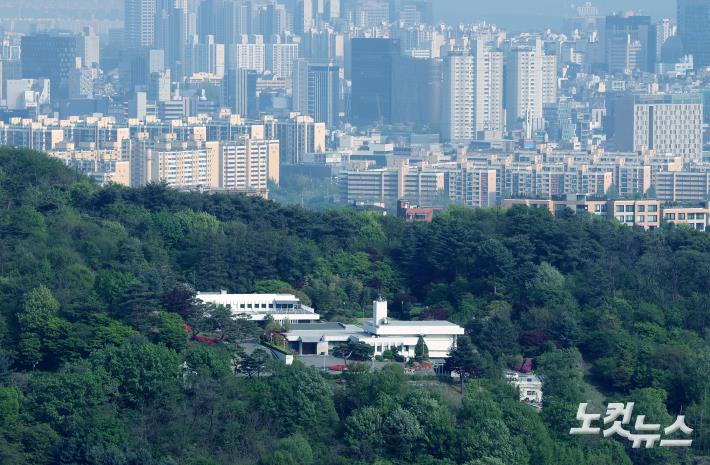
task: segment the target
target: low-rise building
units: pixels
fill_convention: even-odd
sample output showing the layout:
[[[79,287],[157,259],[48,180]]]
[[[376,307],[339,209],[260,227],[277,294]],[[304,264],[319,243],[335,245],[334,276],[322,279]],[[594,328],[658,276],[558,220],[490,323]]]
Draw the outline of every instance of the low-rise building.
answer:
[[[302,355],[327,355],[332,348],[348,341],[367,343],[374,348],[374,355],[381,355],[386,351],[396,351],[407,360],[415,357],[415,347],[421,336],[428,348],[429,356],[432,360],[441,362],[448,357],[450,352],[456,345],[457,337],[464,334],[464,328],[447,321],[399,321],[388,318],[387,301],[377,299],[373,304],[373,318],[363,326],[339,324],[296,325],[286,335],[290,348]]]
[[[270,318],[276,321],[294,323],[317,321],[321,318],[314,309],[302,303],[299,298],[291,294],[230,294],[223,290],[219,292],[199,292],[196,297],[203,302],[224,306],[229,309],[235,317],[245,317],[253,321],[264,321]]]
[[[519,397],[521,402],[525,402],[537,407],[541,407],[543,398],[542,383],[541,378],[532,372],[528,373],[521,373],[513,371],[506,371],[505,376],[508,382],[514,386],[519,390]]]

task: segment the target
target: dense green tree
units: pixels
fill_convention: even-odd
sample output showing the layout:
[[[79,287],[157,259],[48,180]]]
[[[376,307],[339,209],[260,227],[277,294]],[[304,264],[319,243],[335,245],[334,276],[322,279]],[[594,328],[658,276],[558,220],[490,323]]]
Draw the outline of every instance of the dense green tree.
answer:
[[[334,357],[338,357],[343,359],[345,365],[347,365],[349,360],[364,361],[370,360],[374,352],[374,347],[366,343],[358,341],[359,342],[349,341],[348,342],[337,346],[332,349],[331,353]]]
[[[486,363],[482,356],[476,352],[468,337],[458,337],[456,349],[452,350],[449,357],[445,363],[445,369],[451,373],[455,373],[459,376],[461,393],[464,394],[464,387],[466,379],[480,376],[486,368]]]
[[[250,379],[254,376],[259,377],[266,368],[267,363],[271,358],[269,354],[263,349],[256,349],[253,353],[245,356],[236,367],[238,372],[248,376]]]
[[[429,361],[429,352],[428,347],[422,336],[420,336],[415,347],[415,361],[420,362]]]

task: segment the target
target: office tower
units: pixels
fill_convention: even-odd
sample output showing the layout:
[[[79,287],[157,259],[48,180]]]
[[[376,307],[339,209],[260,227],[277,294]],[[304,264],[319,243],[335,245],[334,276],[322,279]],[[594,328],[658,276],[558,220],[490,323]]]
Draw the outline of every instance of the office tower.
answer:
[[[649,16],[636,16],[632,14],[626,14],[606,17],[605,36],[606,62],[610,73],[631,73],[635,71],[642,71],[653,72],[655,68],[656,48],[656,32]]]
[[[677,28],[675,24],[668,18],[664,18],[656,23],[655,27],[656,31],[656,61],[660,63],[661,57],[661,51],[663,46],[666,42],[670,38],[675,36],[677,32]]]
[[[313,16],[314,8],[313,0],[297,0],[296,5],[296,10],[294,16],[294,32],[297,34],[302,34],[311,29],[314,25],[314,20]]]
[[[504,72],[504,60],[503,53],[488,46],[481,39],[473,42],[471,46],[474,63],[474,125],[476,133],[487,132],[495,133],[496,137],[501,137],[505,131],[505,112],[503,106]],[[556,65],[551,68],[553,74],[552,81],[556,83]],[[548,69],[543,62],[543,70]],[[543,60],[547,59],[547,56],[543,56]],[[551,66],[551,62],[546,65]]]
[[[137,48],[149,48],[153,46],[154,42],[154,33],[156,10],[156,0],[125,0],[124,30],[125,34],[125,46],[130,49]]]
[[[81,58],[81,65],[84,67],[98,67],[100,63],[100,49],[99,38],[91,28],[84,28],[83,33],[77,36],[77,56]]]
[[[393,124],[405,124],[434,129],[438,129],[441,121],[442,89],[442,66],[440,60],[414,58],[410,56],[398,56],[395,61],[393,94],[392,117]]]
[[[390,17],[394,20],[401,21],[408,25],[427,24],[433,24],[433,4],[432,0],[394,0],[390,2]]]
[[[182,80],[186,72],[185,68],[186,62],[185,52],[188,41],[188,15],[187,2],[179,0],[158,0],[158,4],[155,22],[155,43],[154,48],[163,50],[166,62],[172,73],[172,77],[178,81]]]
[[[553,55],[543,54],[542,81],[542,99],[543,105],[550,104],[557,104],[557,90],[558,86],[557,73],[557,56]]]
[[[203,41],[199,41],[197,36],[193,36],[193,41],[189,49],[189,53],[187,70],[189,74],[202,73],[210,74],[218,78],[223,77],[225,72],[225,49],[224,44],[215,43],[214,36],[209,35]]]
[[[523,127],[527,138],[531,138],[533,132],[544,128],[543,113],[543,79],[552,74],[544,71],[545,64],[550,65],[551,61],[545,59],[542,49],[542,40],[536,39],[534,44],[517,46],[511,49],[506,58],[505,95],[505,105],[507,117],[507,130]]]
[[[2,59],[0,62],[0,100],[5,100],[7,96],[7,81],[12,79],[13,80],[20,79],[22,76],[21,61],[17,59]]]
[[[301,114],[310,116],[309,109],[309,102],[308,98],[309,94],[308,90],[309,78],[309,64],[308,60],[302,59],[297,59],[293,65],[293,70],[291,78],[292,96],[292,110]]]
[[[257,72],[241,69],[229,70],[224,81],[224,95],[227,106],[236,114],[253,119],[258,117],[257,84]]]
[[[356,26],[362,28],[371,28],[390,23],[390,6],[388,0],[360,0],[357,5],[355,15],[356,13],[355,24]]]
[[[395,60],[399,53],[399,41],[392,39],[368,39],[358,38],[352,39],[351,46],[352,67],[351,116],[352,122],[363,125],[369,125],[379,123],[389,124],[392,120],[393,88],[393,71]]]
[[[696,68],[710,67],[710,0],[678,0],[677,5],[677,18],[678,22],[677,31],[680,38],[684,46],[685,53],[693,55]]]
[[[312,30],[308,31],[301,36],[300,50],[300,57],[307,58],[313,61],[336,61],[342,64],[344,57],[344,35],[327,27],[320,30]]]
[[[100,69],[94,67],[78,67],[70,70],[68,87],[69,91],[69,98],[74,99],[89,99],[94,97],[94,84],[99,76]]]
[[[216,42],[227,45],[238,42],[243,34],[251,34],[253,30],[253,5],[251,1],[235,0],[205,0],[198,6],[195,20],[196,34],[203,40],[210,35],[214,36]]]
[[[622,151],[632,151],[653,150],[662,155],[670,154],[683,157],[684,162],[702,162],[703,134],[703,106],[701,94],[672,94],[670,95],[621,95],[616,98],[613,107],[613,119],[614,125],[612,145],[614,149]]]
[[[271,71],[274,76],[285,78],[290,78],[292,74],[294,62],[299,58],[299,44],[282,44],[266,44],[266,68]]]
[[[228,31],[229,35],[226,42],[227,44],[238,43],[242,35],[252,34],[252,2],[243,0],[233,0],[225,3],[225,17],[227,18],[229,26]]]
[[[23,36],[21,40],[22,61],[22,73],[24,78],[40,79],[45,78],[50,80],[52,99],[60,99],[68,97],[68,82],[70,71],[76,67],[76,37],[68,34],[39,34],[35,35]]]
[[[151,101],[167,101],[171,99],[171,73],[170,68],[164,70],[151,73],[148,84],[148,91],[147,98]]]
[[[263,35],[267,43],[273,43],[278,41],[278,38],[288,29],[286,8],[283,4],[269,3],[258,8],[256,13],[258,29],[255,33]]]
[[[442,116],[442,138],[446,141],[454,143],[467,143],[475,139],[474,103],[475,83],[474,59],[467,51],[453,51],[444,59],[444,78]]]
[[[341,18],[341,0],[325,0],[325,14],[328,20],[333,20]]]
[[[334,128],[338,125],[340,112],[341,92],[340,66],[330,64],[310,64],[303,60],[298,60],[295,66],[296,70],[293,75],[293,110],[302,114],[313,117],[316,122],[324,122],[328,128]]]

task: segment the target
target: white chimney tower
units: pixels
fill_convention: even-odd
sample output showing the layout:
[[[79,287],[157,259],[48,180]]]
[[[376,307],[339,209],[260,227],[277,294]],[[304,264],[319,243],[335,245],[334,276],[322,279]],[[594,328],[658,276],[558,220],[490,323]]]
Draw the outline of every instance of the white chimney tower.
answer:
[[[377,300],[373,301],[373,325],[378,326],[383,324],[387,324],[388,316],[387,305],[387,301],[382,299]]]

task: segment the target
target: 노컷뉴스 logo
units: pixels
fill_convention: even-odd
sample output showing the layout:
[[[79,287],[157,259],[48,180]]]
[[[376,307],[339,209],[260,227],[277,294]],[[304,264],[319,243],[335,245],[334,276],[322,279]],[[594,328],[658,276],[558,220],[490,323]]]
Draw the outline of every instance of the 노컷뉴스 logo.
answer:
[[[570,435],[596,435],[602,432],[603,436],[607,438],[618,435],[631,441],[633,448],[639,448],[643,445],[647,448],[653,448],[660,440],[660,447],[691,447],[692,439],[665,438],[680,432],[687,436],[694,431],[685,424],[685,415],[679,415],[673,424],[663,428],[664,440],[661,434],[662,424],[645,424],[645,415],[636,416],[633,433],[624,427],[630,424],[634,405],[633,401],[626,404],[620,403],[610,403],[607,408],[606,414],[603,420],[604,430],[599,427],[594,427],[593,422],[601,421],[601,414],[587,413],[588,403],[580,403],[577,413],[576,419],[582,422],[580,427],[570,429]]]

